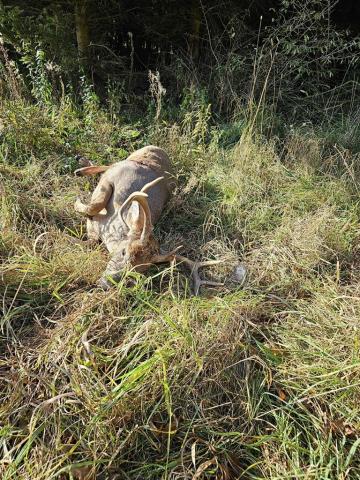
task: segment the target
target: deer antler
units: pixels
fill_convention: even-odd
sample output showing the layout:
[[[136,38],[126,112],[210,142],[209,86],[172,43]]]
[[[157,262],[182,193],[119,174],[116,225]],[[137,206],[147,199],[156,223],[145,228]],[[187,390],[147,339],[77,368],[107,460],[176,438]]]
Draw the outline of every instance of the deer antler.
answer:
[[[161,181],[164,180],[165,177],[161,176],[163,177],[159,177],[152,181],[148,183],[142,187],[141,192],[145,192],[157,184]]]
[[[222,260],[215,260],[199,262],[193,261],[186,257],[177,254],[176,252],[181,248],[181,246],[168,253],[154,256],[151,260],[151,263],[163,263],[175,261],[183,263],[190,268],[193,280],[194,286],[193,284],[194,294],[197,296],[202,285],[215,286],[223,286],[225,283],[201,279],[199,273],[199,269],[208,266],[219,264],[223,262]]]
[[[126,225],[130,228],[124,216],[124,210],[130,203],[134,201],[138,202],[144,214],[144,218],[142,227],[141,240],[144,241],[145,237],[149,235],[152,229],[151,212],[148,203],[148,195],[145,193],[140,191],[138,192],[133,192],[122,205],[120,208],[120,214],[123,221]]]
[[[124,202],[120,208],[119,212],[122,219],[125,224],[129,227],[124,216],[124,210],[130,203],[134,201],[138,202],[144,214],[144,221],[141,235],[140,240],[143,241],[149,236],[151,232],[153,227],[151,219],[151,211],[148,202],[148,196],[145,192],[151,188],[164,179],[164,177],[159,177],[152,181],[148,183],[139,191],[133,192]]]
[[[176,255],[175,258],[177,261],[185,263],[191,269],[191,273],[193,280],[194,284],[193,286],[194,290],[194,294],[197,296],[202,285],[215,286],[223,286],[224,284],[223,282],[219,282],[201,279],[199,275],[199,269],[208,266],[210,266],[222,263],[222,260],[216,260],[199,262],[193,261],[187,258],[180,255]]]

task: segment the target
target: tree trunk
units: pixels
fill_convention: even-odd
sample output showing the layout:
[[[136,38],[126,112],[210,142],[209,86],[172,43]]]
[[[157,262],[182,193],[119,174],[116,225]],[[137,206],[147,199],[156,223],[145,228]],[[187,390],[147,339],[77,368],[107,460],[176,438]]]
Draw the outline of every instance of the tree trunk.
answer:
[[[200,35],[201,19],[201,12],[199,0],[192,0],[191,7],[191,27],[189,43],[189,48],[191,57],[194,62],[197,62],[199,55],[200,38],[199,33]]]
[[[90,37],[88,24],[87,9],[87,0],[75,0],[75,18],[76,34],[78,50],[79,61],[83,66],[87,66],[89,61],[89,54],[88,49],[90,42]]]

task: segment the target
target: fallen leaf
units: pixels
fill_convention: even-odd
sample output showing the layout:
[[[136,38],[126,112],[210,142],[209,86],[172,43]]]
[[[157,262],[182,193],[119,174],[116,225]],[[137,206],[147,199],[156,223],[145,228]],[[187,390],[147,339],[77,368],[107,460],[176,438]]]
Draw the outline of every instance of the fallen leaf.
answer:
[[[281,401],[285,401],[287,397],[284,391],[280,389],[278,389],[278,396]]]
[[[192,444],[191,449],[191,456],[194,467],[196,468],[196,445],[197,441],[196,441]]]
[[[192,480],[198,480],[202,474],[202,473],[206,471],[208,467],[214,464],[216,464],[216,460],[214,457],[213,459],[203,462],[198,468],[192,478]]]

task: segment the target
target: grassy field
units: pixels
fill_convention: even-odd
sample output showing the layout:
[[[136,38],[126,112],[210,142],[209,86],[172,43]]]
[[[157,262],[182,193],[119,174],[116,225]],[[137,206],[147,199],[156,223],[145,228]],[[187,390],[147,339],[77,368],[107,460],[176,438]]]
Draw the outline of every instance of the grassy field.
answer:
[[[219,128],[211,124],[208,107],[196,103],[176,121],[158,122],[150,128],[109,117],[90,96],[80,110],[65,97],[59,105],[41,107],[22,101],[2,101],[0,111],[1,149],[1,227],[0,420],[1,476],[3,480],[95,479],[272,479],[360,479],[360,335],[359,210],[358,155],[325,139],[313,130],[291,128],[283,139],[261,137],[250,119]],[[91,248],[73,244],[71,237],[85,237],[85,221],[72,209],[76,196],[87,198],[97,180],[73,177],[75,152],[105,164],[121,160],[135,148],[151,143],[166,148],[171,158],[177,183],[175,194],[155,231],[165,249],[184,244],[184,253],[195,259],[224,259],[223,263],[207,275],[226,280],[224,288],[202,290],[201,297],[190,296],[188,271],[164,266],[144,276],[131,273],[107,293],[94,286],[108,260],[103,247]],[[239,261],[246,263],[249,277],[242,287],[231,281],[231,271]]]

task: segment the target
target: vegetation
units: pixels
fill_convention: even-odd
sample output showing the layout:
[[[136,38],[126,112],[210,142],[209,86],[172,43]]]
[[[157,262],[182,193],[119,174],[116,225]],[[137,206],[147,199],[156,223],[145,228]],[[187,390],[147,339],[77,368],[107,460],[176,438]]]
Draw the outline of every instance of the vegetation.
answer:
[[[259,32],[256,58],[249,47],[223,58],[223,45],[215,42],[217,31],[209,19],[197,24],[197,1],[192,6],[194,32],[209,32],[210,48],[202,36],[179,61],[199,58],[202,51],[217,58],[217,69],[210,79],[206,56],[195,66],[196,78],[174,69],[180,89],[166,67],[141,72],[136,62],[122,65],[125,83],[120,84],[118,64],[105,81],[93,57],[86,57],[86,32],[82,34],[80,58],[66,24],[62,25],[60,50],[50,41],[55,14],[45,2],[35,2],[22,23],[23,5],[11,9],[2,6],[1,20],[4,34],[0,113],[1,264],[0,373],[0,475],[3,480],[94,479],[360,479],[360,372],[359,155],[356,69],[357,35],[341,30],[336,44],[333,30],[327,38],[327,18],[320,2],[279,2],[273,28]],[[85,238],[85,222],[72,208],[77,195],[89,195],[97,180],[74,177],[78,154],[103,165],[123,160],[132,150],[150,143],[165,148],[173,162],[177,188],[155,232],[167,250],[182,244],[188,257],[225,259],[210,272],[214,278],[227,279],[223,288],[204,289],[200,297],[191,296],[187,272],[173,266],[152,269],[146,276],[130,272],[107,293],[94,286],[108,260],[103,246],[88,248],[75,240]],[[232,270],[241,261],[247,266],[248,276],[244,286],[232,281]],[[338,47],[349,54],[345,80],[337,61]],[[319,33],[320,44],[307,43],[304,32],[307,24]],[[223,15],[235,26],[241,17],[235,7]],[[249,19],[240,33],[250,41],[255,31]],[[296,45],[289,36],[295,23],[304,42]],[[312,50],[323,42],[324,56],[311,62]],[[36,44],[26,33],[38,18]],[[140,75],[149,79],[144,91],[136,92]],[[278,34],[279,42],[271,54],[267,47]],[[105,2],[107,22],[114,2]],[[69,15],[66,1],[55,6]],[[316,7],[324,13],[311,22]],[[83,2],[78,1],[76,14],[81,16]],[[248,68],[241,72],[239,54]],[[106,28],[99,21],[98,36]],[[177,14],[175,5],[166,20]],[[291,53],[291,63],[281,63]],[[284,51],[271,56],[282,45]]]

